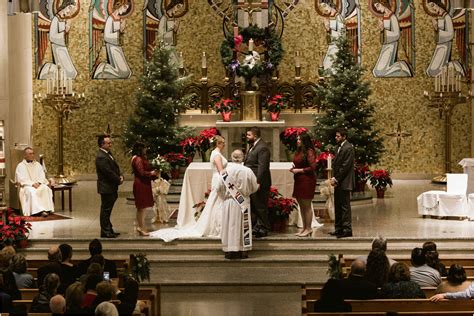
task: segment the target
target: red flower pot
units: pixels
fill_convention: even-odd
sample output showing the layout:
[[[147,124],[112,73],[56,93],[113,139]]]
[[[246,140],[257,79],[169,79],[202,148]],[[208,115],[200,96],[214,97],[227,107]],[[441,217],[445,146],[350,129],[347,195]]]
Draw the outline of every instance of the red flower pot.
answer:
[[[222,118],[224,122],[230,122],[231,120],[231,118],[232,112],[228,111],[230,112],[221,112]]]
[[[366,182],[367,182],[366,180],[364,181],[356,182],[356,187],[354,191],[357,192],[363,192],[361,193],[365,192]]]
[[[173,179],[178,179],[180,175],[180,169],[178,168],[172,168],[170,172],[172,180]]]
[[[286,218],[279,218],[275,220],[272,224],[272,230],[273,232],[286,233],[287,231],[288,226],[289,222],[289,218],[288,217]]]
[[[271,121],[278,121],[279,119],[280,112],[270,112]]]
[[[23,249],[23,248],[27,248],[28,246],[28,239],[20,239],[22,240],[17,240],[16,243],[17,247]]]
[[[382,188],[377,188],[376,190],[377,194],[377,198],[381,198],[380,199],[384,198],[384,196],[386,189]]]

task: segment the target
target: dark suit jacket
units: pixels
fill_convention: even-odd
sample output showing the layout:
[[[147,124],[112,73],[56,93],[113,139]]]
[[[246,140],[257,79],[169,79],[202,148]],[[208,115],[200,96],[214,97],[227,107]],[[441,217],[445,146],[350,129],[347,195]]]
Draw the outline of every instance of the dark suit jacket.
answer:
[[[355,186],[354,163],[354,150],[353,145],[346,140],[335,157],[333,164],[333,168],[334,176],[338,183],[337,185],[340,189],[345,190],[352,190]]]
[[[270,151],[267,144],[261,139],[254,146],[251,150],[247,155],[245,160],[244,165],[252,170],[256,176],[261,189],[269,189],[271,185],[270,162]]]
[[[111,158],[109,154],[104,152],[103,150],[99,149],[96,158],[96,170],[98,179],[97,182],[97,189],[99,194],[109,194],[117,192],[120,184],[120,176],[121,176],[119,167],[115,160]]]
[[[118,276],[117,271],[116,264],[113,260],[104,259],[104,266],[103,271],[106,271],[110,273],[110,278],[117,278]],[[89,266],[92,259],[92,257],[90,257],[90,258],[80,262],[77,266],[79,276],[86,274]]]
[[[360,276],[356,276],[350,275],[348,278],[341,280],[341,285],[344,297],[344,299],[354,299],[358,300],[373,299],[377,298],[377,288],[375,284]]]

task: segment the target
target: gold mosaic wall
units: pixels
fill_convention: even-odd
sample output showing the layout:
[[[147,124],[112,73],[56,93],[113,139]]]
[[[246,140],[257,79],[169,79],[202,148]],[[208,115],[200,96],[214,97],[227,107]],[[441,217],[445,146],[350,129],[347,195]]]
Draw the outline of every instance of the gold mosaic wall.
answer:
[[[371,71],[379,54],[380,44],[376,18],[368,11],[367,0],[362,0],[362,63],[367,68],[366,79],[370,80],[373,93],[371,99],[376,105],[377,127],[384,133],[391,133],[397,129],[398,122],[403,130],[413,135],[402,140],[400,150],[393,138],[384,135],[386,151],[379,166],[389,168],[398,173],[438,173],[443,171],[444,139],[443,120],[439,118],[438,111],[428,107],[429,103],[423,96],[423,91],[431,89],[433,80],[424,75],[435,45],[433,40],[434,36],[430,18],[423,10],[421,1],[415,1],[416,29],[416,66],[414,78],[373,78]],[[129,80],[91,80],[88,74],[88,3],[82,4],[80,14],[74,19],[69,39],[69,51],[79,74],[75,84],[75,91],[85,93],[86,99],[80,109],[74,111],[65,122],[64,145],[65,172],[75,174],[95,174],[94,158],[97,150],[96,135],[106,130],[108,123],[116,136],[113,150],[123,170],[129,171],[129,157],[119,137],[134,106],[134,94],[138,88],[138,79],[143,70],[143,52],[142,11],[144,0],[135,0],[135,11],[127,20],[127,29],[123,49],[133,73]],[[210,83],[223,80],[224,74],[220,61],[219,50],[222,39],[222,21],[206,2],[189,0],[189,11],[181,20],[178,36],[178,50],[183,52],[185,66],[194,76],[194,81],[199,79],[202,51],[207,52]],[[301,1],[287,17],[283,42],[286,53],[280,68],[281,81],[291,81],[294,74],[294,55],[296,51],[302,52],[301,64],[303,80],[315,80],[321,54],[326,51],[326,41],[322,18],[314,11],[314,1]],[[56,164],[57,128],[56,115],[53,110],[34,103],[33,137],[35,146],[39,146],[49,159],[49,169],[53,171]],[[453,162],[459,172],[456,162],[470,156],[471,128],[471,118],[470,105],[457,106],[453,115]],[[34,89],[36,93],[45,91],[42,82],[34,79]],[[275,3],[282,5],[283,1],[279,0]]]

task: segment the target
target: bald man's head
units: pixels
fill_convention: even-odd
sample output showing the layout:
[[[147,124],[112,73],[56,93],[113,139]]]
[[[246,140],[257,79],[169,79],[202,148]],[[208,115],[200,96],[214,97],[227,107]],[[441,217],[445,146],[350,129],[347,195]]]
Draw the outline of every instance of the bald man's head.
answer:
[[[351,275],[358,276],[363,276],[365,273],[366,269],[366,265],[363,261],[359,260],[354,260],[351,265]]]
[[[60,249],[58,245],[54,245],[50,247],[48,251],[48,260],[51,261],[57,262],[61,262],[62,260]]]
[[[242,151],[243,150],[236,149],[238,150],[234,150],[231,155],[232,162],[237,163],[242,163],[244,159],[244,155]]]

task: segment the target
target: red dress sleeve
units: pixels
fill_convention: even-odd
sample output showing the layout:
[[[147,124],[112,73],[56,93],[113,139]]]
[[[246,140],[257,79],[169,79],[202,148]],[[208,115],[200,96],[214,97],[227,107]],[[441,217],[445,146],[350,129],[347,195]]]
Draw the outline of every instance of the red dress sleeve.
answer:
[[[132,162],[133,169],[136,176],[141,177],[152,178],[151,171],[152,171],[148,163],[146,163],[142,157],[137,156]]]
[[[303,169],[305,173],[310,173],[316,171],[317,161],[315,152],[311,149],[310,148],[307,152],[307,159],[306,159],[309,165],[310,166],[308,166],[304,168]]]

